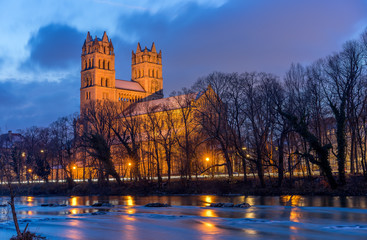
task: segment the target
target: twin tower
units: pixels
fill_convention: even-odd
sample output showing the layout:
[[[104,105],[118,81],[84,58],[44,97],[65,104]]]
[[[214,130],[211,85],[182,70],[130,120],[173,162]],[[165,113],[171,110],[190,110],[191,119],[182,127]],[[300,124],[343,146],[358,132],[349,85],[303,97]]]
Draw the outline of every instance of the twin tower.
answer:
[[[163,98],[162,58],[162,52],[157,52],[154,42],[149,50],[146,46],[143,51],[138,43],[136,52],[132,51],[131,76],[131,81],[115,79],[115,57],[114,48],[112,42],[104,31],[102,39],[95,37],[93,40],[89,32],[82,48],[81,63],[81,76],[80,103],[81,111],[85,104],[92,100],[108,100],[116,102],[121,101],[133,103],[133,102],[144,101]]]

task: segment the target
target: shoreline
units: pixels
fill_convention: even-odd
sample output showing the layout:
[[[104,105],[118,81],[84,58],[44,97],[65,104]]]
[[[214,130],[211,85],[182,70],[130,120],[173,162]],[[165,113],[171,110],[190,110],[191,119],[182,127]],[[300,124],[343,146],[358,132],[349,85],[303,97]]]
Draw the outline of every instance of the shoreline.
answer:
[[[325,185],[322,181],[315,179],[300,182],[297,178],[293,180],[291,186],[286,180],[281,188],[277,187],[274,179],[267,181],[265,188],[261,188],[256,180],[251,180],[245,183],[239,179],[234,179],[230,180],[226,179],[202,179],[187,181],[176,180],[169,183],[164,182],[160,187],[157,182],[144,181],[134,182],[125,182],[119,186],[116,182],[111,182],[102,184],[94,182],[76,182],[72,188],[68,188],[67,183],[41,183],[19,184],[14,184],[13,188],[17,196],[91,196],[96,195],[117,196],[132,195],[136,196],[159,195],[209,195],[228,196],[232,195],[251,196],[273,196],[290,195],[313,196],[367,196],[367,182],[361,179],[354,179],[350,178],[347,184],[334,190]],[[0,196],[9,196],[9,190],[7,185],[0,185]]]

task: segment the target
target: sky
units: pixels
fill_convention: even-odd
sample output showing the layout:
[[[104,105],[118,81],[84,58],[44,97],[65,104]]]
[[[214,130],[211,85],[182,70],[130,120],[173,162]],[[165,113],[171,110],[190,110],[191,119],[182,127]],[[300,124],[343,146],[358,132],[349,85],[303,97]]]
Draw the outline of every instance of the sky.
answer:
[[[172,91],[191,86],[199,77],[205,76],[214,71],[231,72],[241,72],[263,71],[278,75],[281,79],[292,63],[309,64],[318,59],[338,51],[347,40],[357,39],[367,26],[367,0],[187,0],[61,0],[57,1],[43,0],[0,0],[0,89],[0,132],[15,131],[33,126],[45,127],[59,118],[79,111],[80,68],[81,49],[88,31],[94,36],[102,37],[105,30],[114,43],[116,63],[116,79],[131,80],[131,51],[136,50],[137,42],[149,48],[154,41],[158,50],[162,50],[164,93],[167,97]]]

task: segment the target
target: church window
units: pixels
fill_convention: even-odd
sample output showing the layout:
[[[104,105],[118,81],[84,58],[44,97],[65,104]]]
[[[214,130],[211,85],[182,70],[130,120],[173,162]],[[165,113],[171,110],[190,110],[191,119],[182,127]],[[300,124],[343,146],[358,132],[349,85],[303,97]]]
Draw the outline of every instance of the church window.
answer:
[[[99,62],[98,67],[101,68],[101,60],[99,58]]]
[[[159,78],[158,71],[157,69],[156,72],[156,78]]]
[[[107,67],[109,71],[110,69],[110,62],[109,60],[107,66],[109,67]]]
[[[103,69],[105,69],[105,60],[103,60]]]
[[[102,48],[104,49],[104,54],[106,54],[106,47]]]
[[[154,79],[154,70],[152,70],[152,76]]]
[[[149,78],[151,74],[151,70],[149,68],[148,73]]]
[[[108,87],[109,86],[108,82],[108,78],[106,78],[105,86]]]
[[[101,86],[103,86],[104,82],[104,78],[101,78]]]

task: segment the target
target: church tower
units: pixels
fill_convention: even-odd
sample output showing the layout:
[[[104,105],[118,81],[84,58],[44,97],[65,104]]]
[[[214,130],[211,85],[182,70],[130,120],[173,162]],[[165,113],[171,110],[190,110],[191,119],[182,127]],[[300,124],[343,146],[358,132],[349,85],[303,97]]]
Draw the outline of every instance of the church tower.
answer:
[[[81,81],[80,98],[81,110],[85,103],[92,99],[106,99],[114,100],[115,76],[115,56],[112,41],[108,39],[106,32],[104,32],[102,39],[95,37],[94,41],[88,31],[87,37],[82,47],[81,64]]]
[[[162,54],[160,50],[157,54],[156,48],[154,42],[153,43],[151,49],[146,48],[142,50],[139,43],[138,43],[136,52],[132,51],[132,59],[131,74],[132,80],[139,83],[147,93],[147,99],[154,99],[163,98],[163,89],[162,66]]]

